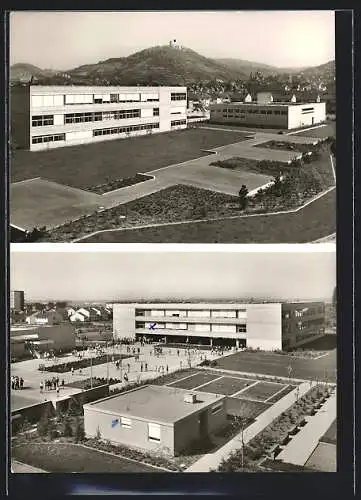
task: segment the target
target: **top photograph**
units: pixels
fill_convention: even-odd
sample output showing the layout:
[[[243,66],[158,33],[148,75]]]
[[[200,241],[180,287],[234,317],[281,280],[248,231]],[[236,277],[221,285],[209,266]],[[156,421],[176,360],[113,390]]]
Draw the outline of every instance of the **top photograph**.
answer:
[[[9,94],[8,98],[10,213],[11,242],[64,243],[301,243],[336,242],[336,106],[335,13],[331,11],[136,11],[130,12],[18,11],[9,13]]]

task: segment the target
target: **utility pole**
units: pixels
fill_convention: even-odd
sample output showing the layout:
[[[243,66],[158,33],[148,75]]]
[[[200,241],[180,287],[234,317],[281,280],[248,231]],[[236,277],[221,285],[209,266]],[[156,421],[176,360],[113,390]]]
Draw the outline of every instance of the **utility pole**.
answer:
[[[90,361],[90,378],[91,388],[93,388],[93,373],[92,366],[93,368],[92,360],[92,356],[91,354]]]
[[[106,342],[106,355],[107,371],[107,384],[109,384],[109,364],[108,347],[108,342]]]

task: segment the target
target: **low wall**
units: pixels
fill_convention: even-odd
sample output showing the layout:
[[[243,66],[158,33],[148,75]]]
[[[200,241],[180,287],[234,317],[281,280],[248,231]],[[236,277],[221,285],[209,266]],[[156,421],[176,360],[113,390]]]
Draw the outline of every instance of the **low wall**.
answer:
[[[50,414],[54,413],[54,408],[51,401],[45,401],[28,406],[15,410],[11,411],[11,422],[12,432],[16,432],[16,431],[26,418],[31,424],[33,424],[38,422],[43,414],[47,410]]]
[[[69,408],[71,404],[81,405],[95,401],[109,396],[109,385],[105,384],[91,389],[85,390],[75,394],[59,399],[57,399],[52,401],[54,408],[58,411],[66,412]]]

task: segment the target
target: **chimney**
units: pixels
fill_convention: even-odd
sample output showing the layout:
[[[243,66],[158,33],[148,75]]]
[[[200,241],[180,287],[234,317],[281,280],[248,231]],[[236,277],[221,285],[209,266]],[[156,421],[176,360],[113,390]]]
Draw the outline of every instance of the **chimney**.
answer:
[[[184,402],[187,403],[192,404],[196,403],[197,399],[197,398],[196,394],[188,393],[184,395]]]

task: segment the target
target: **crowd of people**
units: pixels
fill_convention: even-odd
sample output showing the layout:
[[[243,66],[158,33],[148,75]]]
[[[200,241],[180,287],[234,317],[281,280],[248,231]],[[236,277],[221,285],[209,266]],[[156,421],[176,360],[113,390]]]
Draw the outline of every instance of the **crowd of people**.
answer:
[[[16,376],[12,376],[11,379],[11,386],[12,390],[22,390],[24,386],[24,379],[21,377]]]
[[[43,393],[45,389],[45,391],[56,390],[59,395],[60,387],[64,389],[65,385],[65,381],[66,380],[62,379],[61,384],[59,377],[54,377],[51,379],[47,379],[43,381],[40,382],[40,393]]]

